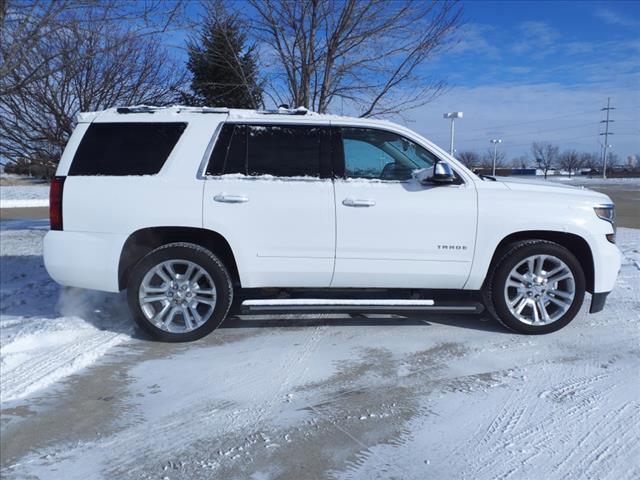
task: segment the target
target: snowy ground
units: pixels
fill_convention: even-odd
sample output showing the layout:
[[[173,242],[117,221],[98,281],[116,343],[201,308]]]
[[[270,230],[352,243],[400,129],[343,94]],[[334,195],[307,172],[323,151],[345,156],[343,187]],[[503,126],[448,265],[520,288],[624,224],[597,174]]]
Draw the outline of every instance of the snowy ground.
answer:
[[[604,312],[588,316],[584,310],[570,326],[552,335],[528,337],[508,333],[487,318],[464,315],[411,317],[284,316],[231,318],[219,331],[194,344],[173,345],[150,342],[132,327],[123,296],[60,289],[49,280],[42,266],[40,242],[47,222],[8,221],[0,224],[1,267],[1,470],[2,478],[83,479],[89,478],[162,479],[314,479],[318,478],[477,479],[630,479],[640,477],[640,328],[640,230],[619,229],[618,240],[626,258],[616,287]]]
[[[6,186],[4,185],[0,187],[0,208],[17,208],[40,207],[45,207],[49,205],[49,185],[16,185]]]

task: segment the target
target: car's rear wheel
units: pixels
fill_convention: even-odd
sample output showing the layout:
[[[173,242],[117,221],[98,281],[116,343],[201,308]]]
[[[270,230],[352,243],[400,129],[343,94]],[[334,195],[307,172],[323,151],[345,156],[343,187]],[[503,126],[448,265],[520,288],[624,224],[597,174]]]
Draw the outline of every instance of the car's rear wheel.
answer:
[[[553,332],[567,325],[577,314],[584,300],[585,288],[585,278],[583,270],[579,262],[571,252],[564,247],[552,242],[540,240],[517,242],[508,248],[497,264],[494,276],[490,284],[490,297],[498,319],[507,327],[518,332],[528,334],[539,334]]]
[[[155,249],[140,260],[133,270],[128,283],[128,302],[134,318],[140,327],[157,339],[172,342],[191,341],[203,337],[219,326],[225,318],[232,302],[233,290],[230,276],[224,264],[210,251],[198,245],[187,243],[172,243]]]

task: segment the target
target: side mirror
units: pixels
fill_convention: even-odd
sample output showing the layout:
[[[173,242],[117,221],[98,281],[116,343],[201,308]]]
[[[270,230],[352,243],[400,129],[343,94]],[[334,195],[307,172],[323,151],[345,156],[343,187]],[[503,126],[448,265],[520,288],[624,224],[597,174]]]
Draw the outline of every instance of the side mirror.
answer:
[[[451,183],[455,180],[455,176],[450,166],[444,162],[437,162],[433,167],[414,171],[414,178],[422,184],[430,183],[439,184],[447,184]]]

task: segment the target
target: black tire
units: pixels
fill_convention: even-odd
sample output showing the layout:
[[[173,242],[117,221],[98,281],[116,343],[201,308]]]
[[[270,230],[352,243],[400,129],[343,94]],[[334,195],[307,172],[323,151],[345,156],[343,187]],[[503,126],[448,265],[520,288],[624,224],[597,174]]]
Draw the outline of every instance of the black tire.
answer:
[[[551,241],[541,240],[526,240],[509,245],[496,263],[491,277],[488,281],[485,293],[485,301],[488,311],[492,313],[498,321],[511,330],[524,334],[544,334],[556,331],[570,323],[580,310],[584,299],[586,283],[583,269],[576,257],[564,247]],[[512,314],[505,298],[504,288],[508,277],[513,268],[527,258],[534,255],[549,255],[560,259],[572,272],[575,284],[575,294],[569,309],[560,317],[551,323],[539,325],[532,325],[525,323]]]
[[[187,342],[196,340],[205,336],[220,326],[226,317],[233,300],[233,285],[227,269],[221,260],[210,251],[198,245],[187,243],[171,243],[155,249],[142,258],[133,269],[129,278],[127,295],[129,307],[136,323],[146,332],[156,339],[167,342]],[[154,325],[144,314],[140,305],[139,294],[140,286],[146,274],[158,264],[168,260],[184,260],[195,263],[206,271],[213,281],[216,291],[216,302],[211,315],[202,325],[191,331],[178,333],[165,331]]]

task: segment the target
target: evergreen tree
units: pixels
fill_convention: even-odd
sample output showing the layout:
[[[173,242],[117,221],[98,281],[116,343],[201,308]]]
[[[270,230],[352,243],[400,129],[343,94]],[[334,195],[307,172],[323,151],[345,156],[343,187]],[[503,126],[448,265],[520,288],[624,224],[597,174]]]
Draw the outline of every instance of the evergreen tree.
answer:
[[[209,14],[199,36],[188,44],[188,68],[192,75],[191,94],[182,94],[182,101],[190,105],[223,106],[234,108],[259,108],[262,104],[263,87],[258,80],[258,67],[255,46],[246,46],[246,36],[236,15],[230,15],[218,4]]]

